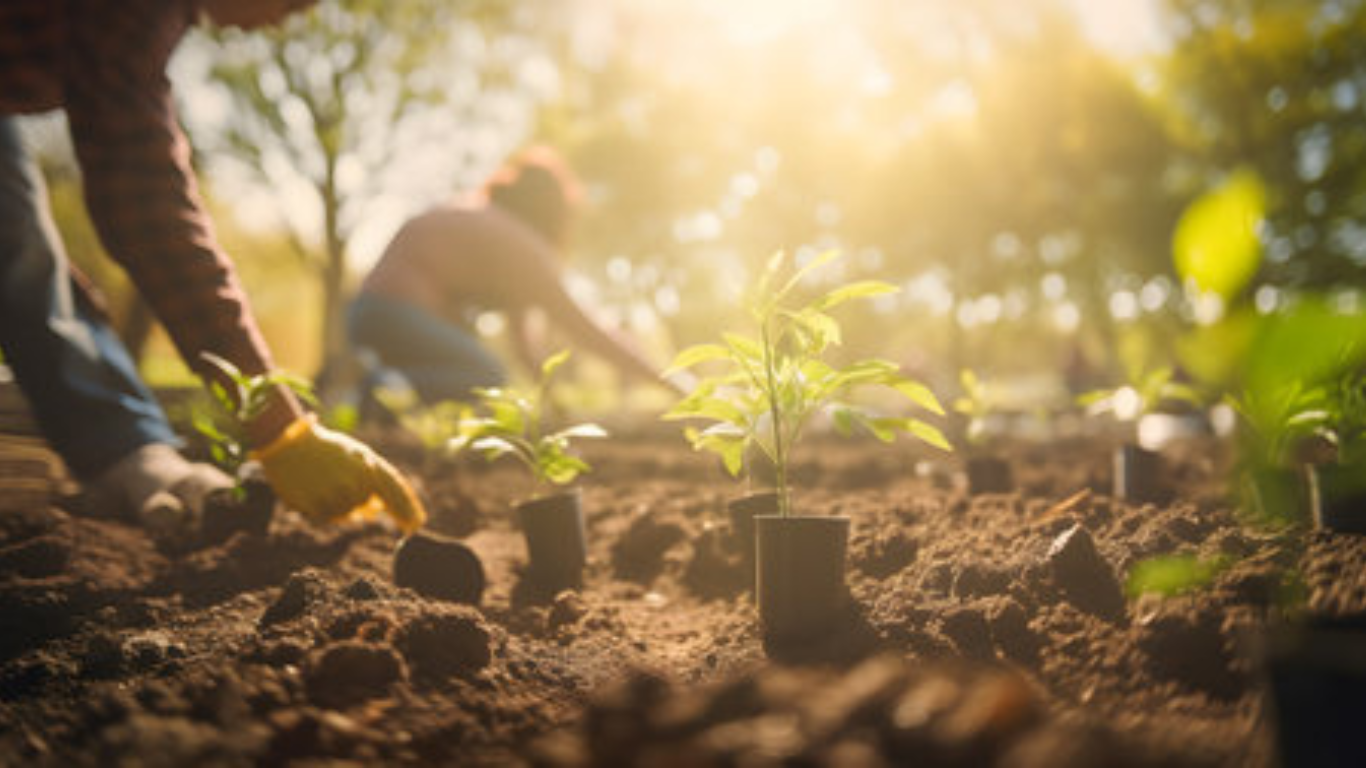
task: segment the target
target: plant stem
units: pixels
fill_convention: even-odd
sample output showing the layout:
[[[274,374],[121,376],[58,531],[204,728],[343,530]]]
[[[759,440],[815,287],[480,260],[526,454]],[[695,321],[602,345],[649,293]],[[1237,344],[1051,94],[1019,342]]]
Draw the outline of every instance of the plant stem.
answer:
[[[779,403],[779,394],[775,369],[775,356],[770,337],[767,318],[761,322],[761,334],[771,418],[777,491],[779,504],[779,512],[782,517],[790,517],[790,503],[787,482],[787,467],[786,446],[783,440],[781,425],[781,409]]]

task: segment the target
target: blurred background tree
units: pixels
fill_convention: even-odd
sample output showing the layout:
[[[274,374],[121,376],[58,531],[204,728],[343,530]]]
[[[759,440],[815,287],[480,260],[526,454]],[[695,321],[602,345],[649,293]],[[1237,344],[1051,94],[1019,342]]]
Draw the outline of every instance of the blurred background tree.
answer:
[[[1270,199],[1265,233],[1266,257],[1259,283],[1264,308],[1276,305],[1280,289],[1360,287],[1366,275],[1366,86],[1366,6],[1356,0],[1293,3],[1286,0],[1217,1],[1167,0],[1166,7],[1175,47],[1162,66],[1172,105],[1182,118],[1173,131],[1182,138],[1201,180],[1244,166],[1255,170],[1268,184]]]
[[[484,39],[480,24],[507,24],[509,10],[501,4],[431,0],[391,3],[380,0],[330,0],[271,29],[246,33],[239,30],[213,31],[213,49],[204,51],[207,82],[227,103],[216,119],[195,123],[195,145],[209,167],[226,160],[254,177],[275,212],[293,250],[315,274],[321,297],[320,379],[331,363],[344,358],[343,312],[352,275],[349,262],[350,244],[359,224],[394,190],[396,172],[427,173],[468,163],[475,147],[461,145],[475,127],[497,122],[495,95],[507,83],[508,59],[516,54]],[[433,138],[445,132],[447,158],[426,162],[408,153],[414,145],[433,153]],[[450,120],[432,120],[433,115],[454,117],[466,123],[452,132]],[[451,193],[454,179],[432,179]]]

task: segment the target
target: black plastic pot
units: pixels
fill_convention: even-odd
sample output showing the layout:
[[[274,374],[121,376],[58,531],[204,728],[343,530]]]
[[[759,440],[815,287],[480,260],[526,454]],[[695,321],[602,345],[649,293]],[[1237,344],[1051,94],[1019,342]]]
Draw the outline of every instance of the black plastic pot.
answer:
[[[569,491],[528,501],[516,506],[517,517],[525,538],[529,562],[528,577],[537,585],[550,591],[579,587],[582,582],[582,570],[588,558],[584,520],[578,491]]]
[[[735,545],[742,555],[746,574],[747,583],[752,589],[755,579],[755,551],[756,547],[755,518],[760,515],[777,515],[779,511],[779,500],[777,491],[768,490],[753,492],[727,502],[727,510]]]
[[[426,596],[458,603],[478,605],[486,584],[486,578],[482,563],[476,553],[461,541],[428,532],[419,532],[406,537],[395,550],[393,573],[395,584],[415,591]]]
[[[756,593],[762,631],[767,641],[774,642],[799,642],[811,639],[832,626],[846,609],[848,598],[845,582],[845,558],[850,526],[849,518],[838,516],[797,516],[759,515],[754,518],[756,529]]]
[[[1162,478],[1163,466],[1160,454],[1143,448],[1136,444],[1127,443],[1116,447],[1113,457],[1113,496],[1119,499],[1139,503],[1160,501],[1163,495],[1164,489]]]
[[[264,536],[268,531],[272,518],[276,499],[273,491],[263,478],[249,478],[241,483],[238,487],[215,489],[204,497],[200,537],[202,546],[221,543],[236,533],[245,532],[254,536]]]
[[[1304,519],[1309,511],[1309,495],[1302,474],[1294,470],[1282,468],[1263,468],[1246,472],[1241,481],[1246,509],[1260,520],[1288,523]]]
[[[989,455],[968,456],[965,466],[969,493],[974,495],[988,493],[1009,493],[1015,489],[1010,465],[1004,460],[998,457]]]
[[[1366,463],[1349,464],[1327,464],[1311,466],[1308,471],[1309,501],[1315,527],[1341,533],[1366,534]]]
[[[1366,766],[1366,742],[1362,730],[1362,714],[1366,712],[1366,615],[1337,618],[1318,618],[1268,628],[1263,651],[1263,665],[1268,677],[1272,713],[1276,727],[1276,745],[1282,765],[1299,767]]]

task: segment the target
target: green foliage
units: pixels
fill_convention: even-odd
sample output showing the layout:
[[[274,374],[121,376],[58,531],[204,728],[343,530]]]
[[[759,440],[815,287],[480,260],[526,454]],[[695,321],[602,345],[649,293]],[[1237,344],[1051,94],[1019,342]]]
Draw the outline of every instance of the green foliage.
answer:
[[[1215,294],[1228,304],[1239,295],[1256,274],[1261,262],[1261,245],[1258,229],[1262,221],[1266,205],[1266,190],[1257,172],[1245,168],[1236,172],[1220,185],[1189,204],[1178,223],[1173,238],[1173,257],[1177,274],[1202,292]]]
[[[586,462],[569,452],[571,441],[580,438],[602,438],[608,435],[599,425],[589,423],[579,424],[548,432],[543,422],[551,376],[570,356],[567,350],[549,357],[542,366],[539,379],[534,389],[500,388],[484,388],[475,390],[485,415],[470,415],[458,421],[459,433],[447,443],[452,454],[468,450],[479,451],[489,460],[511,455],[527,468],[538,483],[545,485],[565,485],[591,469]]]
[[[1125,584],[1126,594],[1132,598],[1145,594],[1158,594],[1164,596],[1179,595],[1203,588],[1212,582],[1215,577],[1233,563],[1233,559],[1223,555],[1206,559],[1191,555],[1169,555],[1144,560],[1135,564]]]
[[[291,390],[305,402],[316,409],[319,405],[308,382],[294,374],[278,370],[256,375],[247,375],[232,363],[212,353],[202,352],[201,359],[220,375],[209,379],[209,391],[226,419],[220,418],[201,412],[191,414],[192,425],[207,441],[213,462],[233,474],[248,458],[248,450],[242,426],[260,414],[268,404],[271,391],[279,385]]]
[[[1199,392],[1191,386],[1172,380],[1173,370],[1169,367],[1164,366],[1145,371],[1132,371],[1125,384],[1113,389],[1102,389],[1090,391],[1079,396],[1077,403],[1087,408],[1091,414],[1111,413],[1120,421],[1132,421],[1159,408],[1163,403],[1182,402],[1197,405],[1204,401]]]
[[[952,407],[954,411],[966,417],[967,421],[964,431],[964,438],[970,445],[980,445],[986,440],[986,420],[998,407],[997,397],[991,386],[973,371],[969,369],[961,369],[959,378],[962,394],[953,401]]]
[[[789,453],[815,412],[828,409],[839,432],[846,434],[860,427],[886,443],[900,433],[906,433],[944,450],[952,450],[939,429],[917,418],[878,414],[845,399],[853,389],[874,385],[895,391],[918,407],[942,415],[944,411],[931,391],[921,383],[902,375],[894,362],[870,358],[839,367],[823,359],[828,350],[841,342],[840,324],[827,312],[845,303],[896,291],[895,287],[879,281],[861,281],[839,286],[809,302],[795,301],[796,289],[803,279],[838,256],[828,251],[789,275],[785,255],[779,251],[769,262],[744,303],[759,332],[756,338],[726,331],[720,343],[699,344],[681,351],[670,366],[670,373],[715,362],[724,368],[718,373],[701,377],[695,388],[663,416],[667,420],[702,420],[714,423],[701,431],[689,426],[685,432],[694,449],[715,452],[732,475],[740,474],[747,450],[756,445],[775,466],[781,513],[789,514],[787,479]]]
[[[1283,466],[1292,461],[1295,445],[1306,436],[1321,435],[1340,445],[1346,441],[1350,453],[1358,453],[1362,421],[1361,370],[1366,361],[1366,313],[1338,311],[1321,300],[1304,298],[1290,309],[1262,317],[1248,347],[1238,382],[1226,398],[1235,408],[1245,429],[1240,436],[1240,447],[1246,467]]]

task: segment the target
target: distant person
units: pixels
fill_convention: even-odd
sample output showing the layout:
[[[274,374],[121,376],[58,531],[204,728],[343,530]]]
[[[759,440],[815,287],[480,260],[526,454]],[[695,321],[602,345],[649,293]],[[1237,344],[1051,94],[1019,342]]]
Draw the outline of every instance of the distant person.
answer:
[[[201,13],[214,23],[249,28],[275,23],[312,0],[5,0],[0,3],[0,347],[48,440],[74,475],[98,497],[158,526],[194,526],[204,495],[233,481],[211,465],[188,462],[178,451],[180,441],[90,293],[74,277],[52,220],[41,174],[23,146],[14,115],[64,109],[83,180],[87,210],[107,251],[121,264],[171,336],[184,361],[206,380],[217,376],[200,353],[213,352],[251,375],[272,371],[273,364],[231,262],[217,243],[191,168],[189,146],[177,121],[166,66],[174,48]],[[320,426],[289,390],[276,387],[266,407],[242,427],[279,499],[314,520],[329,521],[385,509],[405,530],[420,526],[426,514],[401,475],[367,446]]]
[[[515,156],[468,199],[442,205],[413,218],[402,226],[364,281],[348,312],[348,334],[353,347],[385,368],[401,374],[425,402],[468,399],[473,388],[503,385],[508,368],[480,339],[474,324],[480,311],[495,310],[505,313],[514,356],[533,373],[539,366],[537,343],[532,315],[541,312],[548,330],[563,333],[570,343],[602,358],[629,377],[669,387],[628,337],[599,324],[566,290],[562,265],[571,220],[579,195],[577,183],[555,152],[538,146]]]

